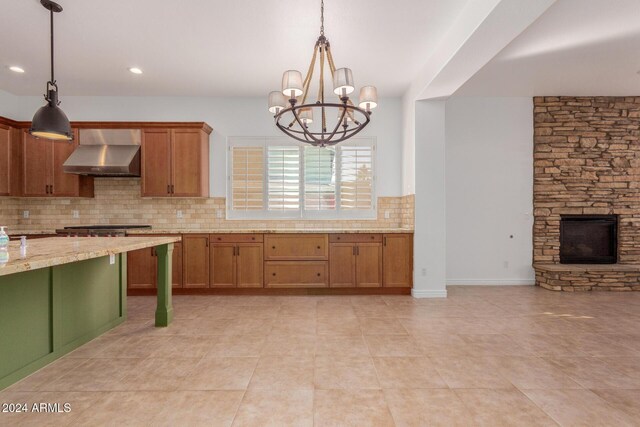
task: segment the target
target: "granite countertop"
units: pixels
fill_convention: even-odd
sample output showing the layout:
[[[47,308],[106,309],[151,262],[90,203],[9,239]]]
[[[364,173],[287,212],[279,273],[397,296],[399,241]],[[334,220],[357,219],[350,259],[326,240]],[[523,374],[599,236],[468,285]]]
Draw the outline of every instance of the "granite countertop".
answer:
[[[127,231],[127,235],[162,234],[262,234],[285,233],[310,233],[314,234],[335,233],[351,234],[358,233],[364,234],[375,233],[384,233],[388,234],[395,233],[414,233],[413,229],[393,228],[353,229],[314,229],[310,228],[300,229],[237,229],[191,229],[187,230],[173,229],[159,229],[153,228],[149,229],[131,230]]]
[[[126,252],[180,241],[180,237],[103,237],[59,238],[55,237],[32,240],[28,241],[27,249],[25,256],[21,256],[20,241],[11,241],[8,250],[9,258],[7,262],[0,262],[0,276],[64,264]]]

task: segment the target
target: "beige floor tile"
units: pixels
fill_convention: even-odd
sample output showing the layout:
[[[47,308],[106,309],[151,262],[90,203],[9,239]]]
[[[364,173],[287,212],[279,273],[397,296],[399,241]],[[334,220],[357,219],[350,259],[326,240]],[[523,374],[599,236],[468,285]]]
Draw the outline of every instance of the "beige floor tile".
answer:
[[[245,427],[283,427],[287,426],[298,427],[313,426],[313,417],[314,395],[313,390],[270,390],[250,389],[245,394],[239,407],[232,426]]]
[[[120,390],[170,391],[178,389],[182,381],[192,373],[198,363],[199,359],[163,358],[148,358],[140,361],[135,370],[124,376],[120,382]]]
[[[496,357],[494,363],[497,369],[502,376],[507,379],[515,386],[522,390],[527,389],[578,389],[582,388],[578,383],[574,381],[560,369],[544,359],[533,356],[531,357]]]
[[[379,380],[383,389],[396,388],[445,388],[448,386],[441,377],[430,359],[425,357],[375,357],[374,361]]]
[[[206,358],[213,357],[258,357],[261,353],[266,341],[266,337],[262,335],[223,335],[211,339],[211,347],[204,357]]]
[[[339,356],[316,356],[315,360],[314,383],[316,389],[379,389],[380,387],[373,359],[369,357]]]
[[[178,391],[169,394],[165,408],[152,419],[151,425],[172,427],[173,426],[231,426],[232,423],[244,394],[243,391],[219,391]]]
[[[509,380],[502,376],[495,364],[495,359],[487,357],[453,356],[451,357],[429,357],[437,371],[450,388],[458,389],[459,388],[485,388],[489,389],[508,388],[514,387]]]
[[[357,318],[324,317],[317,319],[317,334],[322,335],[361,335],[362,332]]]
[[[51,384],[53,382],[68,372],[81,366],[89,361],[91,359],[82,359],[76,358],[64,357],[56,361],[39,370],[15,384],[11,386],[8,390],[13,391],[36,391]]]
[[[105,425],[114,426],[133,426],[148,425],[150,421],[169,404],[170,393],[166,392],[153,392],[139,391],[133,392],[127,391],[125,392],[112,392],[106,393],[98,399],[94,400],[90,408],[84,411],[73,423],[82,426],[101,426]]]
[[[452,356],[474,356],[470,351],[470,345],[458,335],[454,334],[422,334],[413,338],[426,355],[435,357]]]
[[[610,405],[636,419],[640,421],[640,390],[609,389],[607,390],[602,389],[600,390],[590,390],[606,401]]]
[[[526,390],[525,394],[555,420],[563,426],[638,426],[638,420],[615,408],[589,390]]]
[[[470,335],[467,334],[459,336],[465,341],[468,346],[468,351],[475,356],[521,356],[528,355],[528,352],[508,336],[500,334],[478,334]]]
[[[95,357],[119,341],[121,337],[114,335],[102,335],[89,342],[69,353],[66,357],[73,358],[81,358],[83,359]]]
[[[395,426],[382,390],[316,390],[314,406],[314,427],[331,426],[374,427]]]
[[[396,356],[401,357],[416,356],[420,356],[424,354],[423,352],[412,337],[405,335],[370,335],[365,337],[371,355],[378,357],[387,357]]]
[[[315,318],[290,316],[278,316],[274,321],[271,332],[275,334],[316,334],[317,323]]]
[[[459,389],[454,392],[460,398],[471,415],[474,425],[491,427],[502,426],[554,426],[558,425],[549,416],[518,390],[514,389],[499,390],[489,389]]]
[[[311,356],[263,356],[259,360],[249,385],[249,389],[265,389],[270,390],[297,389],[304,389],[311,390],[314,386],[313,380],[314,372],[314,358]]]
[[[69,371],[56,380],[49,384],[45,384],[40,387],[43,391],[107,391],[124,390],[124,385],[121,380],[126,376],[135,373],[142,362],[143,359],[121,359],[93,359]]]
[[[577,348],[569,341],[565,335],[535,334],[528,333],[526,330],[516,334],[508,335],[511,339],[524,349],[527,355],[546,356],[587,356],[587,354]]]
[[[369,317],[365,318],[358,318],[363,335],[406,335],[407,331],[405,330],[397,319],[389,318],[384,318]]]
[[[319,318],[323,317],[340,318],[356,318],[355,312],[348,299],[346,299],[346,304],[344,303],[319,302],[316,309],[317,317]]]
[[[216,338],[212,336],[180,335],[169,335],[157,345],[151,355],[152,357],[165,358],[198,358],[202,357],[210,351]]]
[[[340,336],[318,335],[316,341],[316,355],[341,355],[362,356],[366,356],[370,355],[369,350],[363,336]]]
[[[258,358],[250,357],[220,357],[218,358],[203,358],[194,368],[190,375],[183,378],[179,386],[180,390],[246,390],[258,362]]]
[[[313,334],[272,333],[266,337],[265,343],[261,351],[261,355],[294,355],[313,356],[315,353],[317,335]]]
[[[462,402],[452,390],[446,389],[386,389],[384,393],[395,423],[399,427],[429,426],[456,427],[465,427],[474,424],[471,416]]]
[[[611,358],[579,357],[566,358],[560,357],[545,358],[573,380],[583,387],[588,389],[609,388],[614,388],[635,389],[640,388],[637,378],[629,375],[624,369],[620,369],[612,362]]]

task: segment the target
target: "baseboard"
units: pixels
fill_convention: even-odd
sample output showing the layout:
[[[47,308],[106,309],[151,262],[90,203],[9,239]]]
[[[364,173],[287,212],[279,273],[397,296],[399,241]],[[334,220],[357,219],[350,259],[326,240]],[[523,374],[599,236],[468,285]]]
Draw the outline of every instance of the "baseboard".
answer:
[[[515,286],[526,285],[535,285],[535,279],[452,279],[447,281],[447,286],[464,285],[487,286],[510,286],[517,285]]]
[[[447,293],[446,289],[442,290],[423,290],[415,289],[416,288],[412,289],[411,294],[414,298],[445,298],[447,297]]]

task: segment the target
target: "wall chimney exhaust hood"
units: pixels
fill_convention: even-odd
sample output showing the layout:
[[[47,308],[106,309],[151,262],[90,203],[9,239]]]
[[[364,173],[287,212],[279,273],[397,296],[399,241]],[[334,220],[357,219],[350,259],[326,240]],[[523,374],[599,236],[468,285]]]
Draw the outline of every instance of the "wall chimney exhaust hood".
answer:
[[[141,129],[79,129],[79,145],[76,149],[63,164],[63,172],[84,175],[108,177],[139,177],[141,168],[140,157]]]

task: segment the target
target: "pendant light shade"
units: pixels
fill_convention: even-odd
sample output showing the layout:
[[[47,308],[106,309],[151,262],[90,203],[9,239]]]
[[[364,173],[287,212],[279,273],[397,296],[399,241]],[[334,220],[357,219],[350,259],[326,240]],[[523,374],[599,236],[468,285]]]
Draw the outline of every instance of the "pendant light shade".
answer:
[[[59,106],[58,93],[58,88],[54,76],[54,46],[53,13],[58,13],[62,11],[62,7],[56,3],[49,0],[41,0],[41,5],[50,12],[51,48],[51,79],[47,84],[47,88],[45,98],[47,104],[37,110],[33,118],[29,132],[36,137],[58,140],[73,140],[73,135],[69,120],[66,115]]]
[[[59,140],[71,140],[73,137],[69,120],[64,112],[57,104],[57,92],[54,90],[49,90],[47,104],[38,109],[33,117],[30,132],[33,135],[40,138],[54,139]]]

